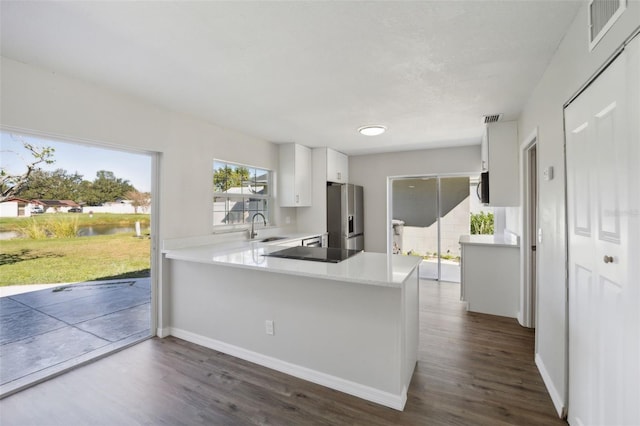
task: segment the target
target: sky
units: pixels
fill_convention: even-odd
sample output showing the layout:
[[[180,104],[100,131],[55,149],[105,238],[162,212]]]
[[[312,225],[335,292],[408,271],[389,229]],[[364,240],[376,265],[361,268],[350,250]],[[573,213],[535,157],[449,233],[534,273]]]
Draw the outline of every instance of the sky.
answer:
[[[63,169],[72,174],[76,172],[83,176],[83,180],[94,181],[97,171],[102,170],[112,171],[116,177],[127,180],[140,192],[151,192],[151,157],[146,155],[73,143],[67,143],[41,137],[29,136],[3,131],[0,134],[0,165],[10,173],[23,173],[26,169],[22,155],[28,162],[34,158],[22,146],[21,139],[35,145],[52,147],[56,150],[53,155],[54,163],[50,165],[40,164],[41,169],[50,171],[58,169]]]

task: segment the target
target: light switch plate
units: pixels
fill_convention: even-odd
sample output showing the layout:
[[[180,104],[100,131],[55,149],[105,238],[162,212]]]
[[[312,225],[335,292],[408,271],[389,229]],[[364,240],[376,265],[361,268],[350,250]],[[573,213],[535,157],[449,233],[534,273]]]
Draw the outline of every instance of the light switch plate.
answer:
[[[553,179],[554,175],[554,171],[553,166],[548,166],[550,167],[546,167],[543,171],[543,178],[545,181],[549,181]]]
[[[274,335],[274,321],[272,320],[266,320],[265,323],[265,330],[267,335]]]

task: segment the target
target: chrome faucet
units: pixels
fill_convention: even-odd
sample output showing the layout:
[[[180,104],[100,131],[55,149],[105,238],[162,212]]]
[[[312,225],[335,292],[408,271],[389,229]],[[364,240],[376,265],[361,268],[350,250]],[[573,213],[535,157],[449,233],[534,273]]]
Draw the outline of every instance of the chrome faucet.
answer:
[[[258,212],[253,215],[251,220],[250,239],[252,239],[256,237],[257,236],[257,232],[254,231],[255,217],[259,215],[260,216],[262,217],[264,224],[265,227],[267,225],[265,216],[261,213]]]

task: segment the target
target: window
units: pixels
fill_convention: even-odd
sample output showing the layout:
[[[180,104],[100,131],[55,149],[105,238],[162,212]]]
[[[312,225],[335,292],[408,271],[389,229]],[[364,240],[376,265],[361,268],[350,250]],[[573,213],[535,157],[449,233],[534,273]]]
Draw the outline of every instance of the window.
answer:
[[[218,160],[214,160],[213,167],[213,184],[214,188],[213,199],[213,224],[214,228],[218,227],[249,224],[255,214],[262,213],[269,223],[270,218],[269,211],[271,200],[271,193],[270,189],[272,171]]]

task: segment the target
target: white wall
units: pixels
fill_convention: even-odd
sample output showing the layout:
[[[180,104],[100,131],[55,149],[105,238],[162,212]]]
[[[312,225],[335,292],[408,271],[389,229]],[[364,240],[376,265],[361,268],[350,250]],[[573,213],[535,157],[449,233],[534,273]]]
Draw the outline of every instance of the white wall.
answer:
[[[159,200],[159,233],[159,239],[202,235],[212,233],[212,159],[216,158],[248,164],[274,170],[278,169],[278,150],[276,145],[204,122],[198,119],[166,110],[114,91],[52,72],[2,58],[1,73],[0,125],[5,129],[55,136],[62,140],[92,142],[102,145],[140,151],[151,151],[161,153],[159,194],[154,194]],[[295,209],[281,209],[274,206],[274,218],[277,223],[285,214],[295,219]],[[165,301],[163,312],[167,308]]]
[[[539,262],[538,273],[538,308],[536,330],[536,356],[545,382],[559,411],[566,407],[568,395],[567,380],[567,334],[566,261],[565,197],[563,106],[573,95],[640,24],[640,1],[627,1],[627,10],[591,53],[588,51],[587,28],[587,3],[581,8],[539,83],[524,108],[519,121],[519,135],[530,135],[538,127],[538,177],[543,168],[554,166],[554,180],[539,182],[539,225],[544,236],[537,249]]]
[[[350,183],[364,186],[364,195],[365,251],[386,253],[387,249],[387,177],[394,176],[408,176],[456,174],[480,174],[481,161],[480,156],[480,145],[463,147],[400,152],[354,156],[349,156],[349,179]]]
[[[18,202],[16,201],[10,201],[8,202],[4,202],[0,203],[0,217],[18,217]]]

